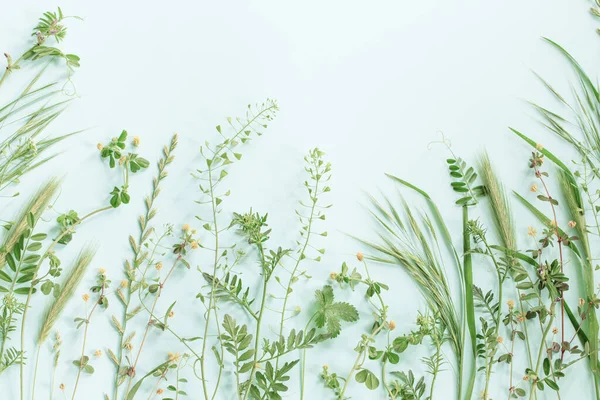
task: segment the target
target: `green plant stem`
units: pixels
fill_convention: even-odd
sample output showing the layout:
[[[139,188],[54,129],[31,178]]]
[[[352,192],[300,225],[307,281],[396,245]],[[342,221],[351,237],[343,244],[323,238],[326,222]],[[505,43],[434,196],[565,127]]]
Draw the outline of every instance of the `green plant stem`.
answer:
[[[366,357],[366,350],[367,346],[368,345],[364,344],[365,349],[358,354],[356,359],[351,370],[350,371],[345,381],[343,388],[338,397],[339,400],[343,400],[344,398],[344,394],[351,379],[354,373],[360,366],[364,361]]]
[[[25,257],[25,252],[23,251],[20,258],[16,269],[14,278],[11,283],[7,296],[12,296],[14,293],[14,289],[18,279],[23,262],[23,260]],[[6,342],[8,338],[8,334],[2,337],[2,342],[0,346],[0,363],[2,359],[3,360]],[[26,243],[25,241],[24,249],[28,249],[27,248],[32,238],[28,237]],[[11,311],[8,321],[10,322],[14,313]],[[37,220],[36,223],[32,229],[32,231],[37,223]]]
[[[535,373],[537,376],[544,351],[547,348],[546,343],[546,338],[550,330],[555,317],[554,309],[556,303],[553,302],[551,307],[550,314],[550,318],[548,324],[544,330],[542,336],[538,353],[538,356],[535,369]],[[537,385],[533,383],[529,399],[532,400],[535,396]]]
[[[21,62],[26,53],[34,49],[38,45],[34,46],[26,52],[21,55],[18,59],[11,64],[11,68],[7,67],[5,68],[5,72],[0,79],[0,87],[1,87],[8,76],[13,70],[18,69],[14,67],[18,67],[20,62]]]
[[[366,359],[368,348],[368,344],[386,324],[381,324],[378,328],[373,331],[366,341],[363,342],[363,349],[358,355],[353,366],[345,380],[345,383],[338,397],[339,400],[344,400],[344,394],[353,375],[356,370],[363,364]]]
[[[550,201],[551,210],[552,210],[554,226],[558,244],[559,252],[559,256],[560,268],[562,274],[564,272],[563,251],[562,241],[559,230],[556,209],[553,203]],[[564,295],[561,289],[559,293],[561,301],[561,343],[565,342],[565,314],[564,299]],[[552,200],[552,197],[546,184],[544,178],[543,180],[542,175],[536,167],[534,170],[536,175],[540,180],[544,188],[546,196],[548,199]],[[565,349],[561,349],[561,361],[563,360],[564,356]]]
[[[211,203],[214,230],[215,242],[213,266],[213,279],[211,283],[211,289],[209,299],[209,304],[207,312],[206,321],[203,338],[203,343],[200,361],[202,382],[203,388],[204,398],[207,399],[209,398],[206,375],[206,366],[205,362],[208,331],[210,326],[211,312],[215,304],[215,298],[214,293],[216,282],[216,277],[219,259],[219,233],[217,215],[217,210],[216,197],[214,191],[214,186],[212,174],[212,167],[209,167],[209,180]]]
[[[41,344],[38,344],[36,354],[34,370],[34,374],[32,384],[32,400],[35,398],[35,392],[37,376],[37,371],[39,362],[39,358],[41,350]]]
[[[253,365],[248,387],[244,395],[243,400],[247,399],[251,389],[253,380],[258,366],[258,358],[260,338],[260,333],[262,320],[264,313],[264,308],[267,295],[267,290],[268,280],[263,267],[263,272],[264,276],[263,281],[263,288],[260,311],[259,314],[255,333],[255,337]],[[264,268],[264,253],[261,245],[259,243],[258,245],[261,255],[261,262]]]
[[[500,271],[500,267],[485,237],[482,237],[482,241],[486,248],[489,253],[495,267],[497,273],[498,285],[498,307],[497,314],[495,320],[495,328],[494,333],[497,338],[499,330],[501,320],[502,301],[503,299],[503,286],[504,276],[503,278]],[[491,356],[486,369],[486,376],[484,392],[484,397],[488,395],[488,391],[494,359],[493,355]]]
[[[509,382],[508,399],[506,400],[511,400],[512,395],[514,391],[513,382],[513,377],[514,357],[515,335],[515,331],[513,317],[513,312],[514,311],[510,310],[510,316],[509,314],[510,319],[511,331],[511,360],[509,370]]]
[[[34,283],[37,277],[37,275],[42,264],[59,241],[66,235],[73,232],[74,228],[76,227],[84,221],[93,216],[107,210],[113,209],[112,205],[106,207],[100,208],[93,211],[81,218],[67,229],[62,232],[52,243],[38,262],[34,271],[29,292],[26,301],[22,316],[21,331],[21,352],[20,375],[20,399],[24,400],[24,363],[23,357],[25,345],[25,326],[27,313],[33,292],[34,287]]]
[[[470,234],[468,230],[468,223],[469,219],[468,212],[468,208],[466,205],[462,207],[463,237],[463,256],[465,304],[466,319],[465,319],[471,341],[473,357],[472,365],[468,374],[468,385],[465,394],[467,400],[471,400],[474,387],[476,367],[477,350],[474,302],[473,287],[472,258],[470,252]],[[461,372],[460,377],[464,376],[465,372],[464,367],[464,363],[465,355],[463,354],[462,359]],[[466,332],[463,331],[463,338],[462,342],[466,344]]]
[[[88,330],[91,318],[98,305],[99,305],[104,296],[104,286],[103,284],[99,299],[95,303],[87,317],[85,324],[84,332],[83,341],[81,352],[80,363],[75,383],[71,400],[75,400],[75,397],[82,370],[84,366],[83,363],[84,362],[85,350],[87,339]]]
[[[151,323],[155,309],[161,294],[167,281],[171,275],[174,269],[178,263],[182,258],[181,253],[175,260],[165,278],[159,285],[157,292],[150,311],[150,316],[144,332],[140,346],[134,362],[130,368],[135,372],[135,369],[139,360],[142,351],[150,329],[153,325]],[[133,376],[130,373],[127,386],[125,393],[125,398],[129,393],[129,389],[130,391]]]
[[[381,373],[382,379],[382,384],[386,391],[388,396],[393,400],[395,397],[392,393],[387,383],[386,376],[386,368],[387,360],[382,362],[382,369]],[[434,380],[435,382],[435,377]],[[431,399],[431,394],[430,397]]]
[[[220,340],[221,353],[220,358],[221,356],[221,361],[219,365],[219,369],[215,386],[212,397],[213,400],[215,399],[220,383],[222,376],[224,365],[223,366],[223,361],[224,349],[223,342]],[[219,321],[218,311],[216,307],[215,307],[214,311],[215,315],[215,321]],[[221,329],[219,324],[216,324],[218,337],[221,337]]]
[[[304,253],[308,246],[312,231],[313,220],[317,203],[317,196],[319,185],[320,175],[317,177],[314,188],[314,196],[312,199],[313,202],[309,216],[308,223],[305,236],[305,240],[289,279],[286,290],[282,308],[278,336],[282,338],[284,325],[287,303],[290,296],[289,296],[292,291],[291,287],[294,281],[295,276],[300,264],[304,257]],[[304,387],[305,377],[304,378],[305,370],[304,365],[306,362],[306,349],[304,349],[303,354],[301,370],[301,391],[300,400],[303,400],[305,391]],[[277,370],[280,357],[276,357],[276,364],[275,369]]]

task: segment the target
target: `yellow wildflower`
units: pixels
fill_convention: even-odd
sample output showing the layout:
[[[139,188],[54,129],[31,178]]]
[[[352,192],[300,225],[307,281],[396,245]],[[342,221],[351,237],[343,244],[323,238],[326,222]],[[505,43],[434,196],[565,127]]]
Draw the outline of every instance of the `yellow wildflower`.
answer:
[[[82,295],[82,298],[84,302],[86,302],[90,299],[90,295],[87,293],[86,293]]]

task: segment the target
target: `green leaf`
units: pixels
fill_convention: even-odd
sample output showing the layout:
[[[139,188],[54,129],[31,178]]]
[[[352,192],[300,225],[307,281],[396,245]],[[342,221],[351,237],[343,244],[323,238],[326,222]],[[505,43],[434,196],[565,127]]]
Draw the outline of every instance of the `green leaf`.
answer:
[[[378,378],[369,370],[367,369],[363,369],[357,373],[355,377],[355,380],[360,383],[364,383],[367,388],[371,390],[375,389],[379,386],[379,382]]]
[[[53,289],[54,287],[54,286],[53,282],[48,280],[43,283],[40,288],[43,294],[45,295],[49,295]]]
[[[8,274],[1,270],[0,271],[0,279],[10,283],[12,282],[12,280]]]
[[[27,215],[27,223],[30,228],[34,228],[35,224],[35,217],[32,212],[29,212]]]
[[[559,388],[558,384],[554,381],[550,379],[546,379],[545,381],[549,388],[554,389],[552,390],[558,391],[559,389]]]
[[[42,248],[42,244],[39,242],[32,242],[27,248],[28,251],[36,251],[41,249]]]

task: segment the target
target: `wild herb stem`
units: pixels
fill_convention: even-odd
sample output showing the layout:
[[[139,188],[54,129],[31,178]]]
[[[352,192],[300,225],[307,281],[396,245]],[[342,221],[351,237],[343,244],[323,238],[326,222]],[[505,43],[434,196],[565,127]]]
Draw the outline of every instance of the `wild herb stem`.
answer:
[[[99,298],[94,304],[90,312],[87,316],[85,323],[82,348],[81,349],[81,356],[79,361],[80,363],[74,386],[72,397],[72,400],[75,400],[75,397],[82,370],[85,366],[85,361],[84,361],[88,330],[91,318],[94,312],[98,306],[101,302],[104,296],[105,288],[103,284],[102,287]]]
[[[560,269],[561,273],[564,273],[563,253],[562,237],[560,234],[558,224],[556,209],[552,201],[552,197],[547,186],[545,181],[542,176],[541,172],[538,170],[537,166],[534,166],[534,172],[536,177],[540,179],[547,197],[550,201],[550,204],[553,216],[553,225],[557,239],[558,246],[559,250],[559,257]],[[565,339],[565,318],[564,295],[562,289],[559,293],[561,304],[561,343],[564,343]],[[561,361],[563,360],[565,351],[564,347],[561,351]]]
[[[180,253],[173,263],[166,276],[162,282],[160,283],[150,310],[150,315],[148,319],[144,333],[136,356],[134,362],[130,368],[130,370],[133,372],[129,375],[127,387],[125,392],[125,396],[128,395],[131,387],[132,379],[135,373],[135,369],[137,365],[149,332],[153,324],[153,315],[157,304],[166,283],[175,268],[179,262],[183,258]]]

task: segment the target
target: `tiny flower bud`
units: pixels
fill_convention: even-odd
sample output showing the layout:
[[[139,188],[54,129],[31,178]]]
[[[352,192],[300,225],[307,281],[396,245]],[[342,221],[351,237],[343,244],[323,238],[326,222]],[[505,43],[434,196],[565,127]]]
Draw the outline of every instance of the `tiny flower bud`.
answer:
[[[301,307],[300,306],[296,306],[295,311],[298,313],[302,312],[301,311]]]
[[[126,160],[126,155],[125,157],[124,155],[120,157],[119,161],[119,165],[123,165],[124,164]]]
[[[87,293],[86,293],[82,295],[82,298],[84,302],[88,302],[89,298],[90,300],[90,295]]]
[[[102,356],[102,350],[96,350],[94,354],[97,358],[98,357]]]
[[[126,349],[129,351],[132,351],[133,347],[133,345],[129,342],[125,344],[124,347]]]
[[[536,192],[538,191],[538,187],[537,184],[532,184],[530,187],[530,191],[532,192]]]
[[[64,391],[65,390],[65,386],[64,383],[61,383],[59,387],[60,389],[60,390]]]
[[[134,136],[134,139],[133,137],[132,143],[135,147],[139,146],[140,142],[140,140],[139,136]]]
[[[157,389],[156,393],[159,395],[162,395],[160,394],[164,393],[164,390],[162,388],[158,388],[160,389]]]
[[[391,320],[390,320],[388,324],[388,327],[390,331],[395,329],[396,328],[396,324],[395,321]]]
[[[105,274],[106,272],[107,271],[103,268],[100,268],[99,270],[99,274]]]
[[[572,220],[568,222],[568,226],[571,228],[575,228],[576,224],[576,222]]]
[[[120,283],[121,288],[127,288],[129,284],[130,283],[126,280],[122,280]]]
[[[155,266],[156,270],[160,270],[159,271],[162,269],[163,265],[161,262],[158,262]]]
[[[364,256],[361,252],[357,252],[356,256],[358,260],[358,261],[362,261],[364,260]]]
[[[554,327],[552,330],[552,333],[556,335],[557,333],[558,335],[559,330],[558,332],[558,328]]]
[[[101,151],[103,149],[103,145],[100,143],[98,143],[97,146],[96,146],[99,151]]]
[[[196,242],[198,241],[191,241],[190,246],[193,249],[198,249],[199,247],[198,243]]]
[[[578,303],[579,301],[579,306],[583,306],[585,304],[585,300],[583,298],[579,298]]]
[[[170,311],[168,315],[169,318],[173,318],[175,314],[174,311]]]
[[[528,228],[528,235],[532,237],[535,237],[537,233],[537,231],[534,227],[530,226]]]
[[[337,273],[335,272],[331,272],[333,273],[329,273],[331,274],[329,275],[332,280],[335,280],[337,277]]]
[[[190,228],[189,224],[185,224],[182,226],[182,230],[185,232],[187,232]]]
[[[524,382],[525,381],[529,381],[530,379],[530,377],[526,375],[526,376],[523,377]]]
[[[509,309],[513,309],[515,305],[515,302],[513,300],[509,300],[508,299],[507,304],[509,308]]]
[[[538,143],[537,145],[536,143],[536,148],[538,151],[542,151],[544,147],[543,146],[542,144]]]
[[[504,343],[503,342],[503,337],[498,336],[500,337],[497,338],[497,342],[500,344]]]

